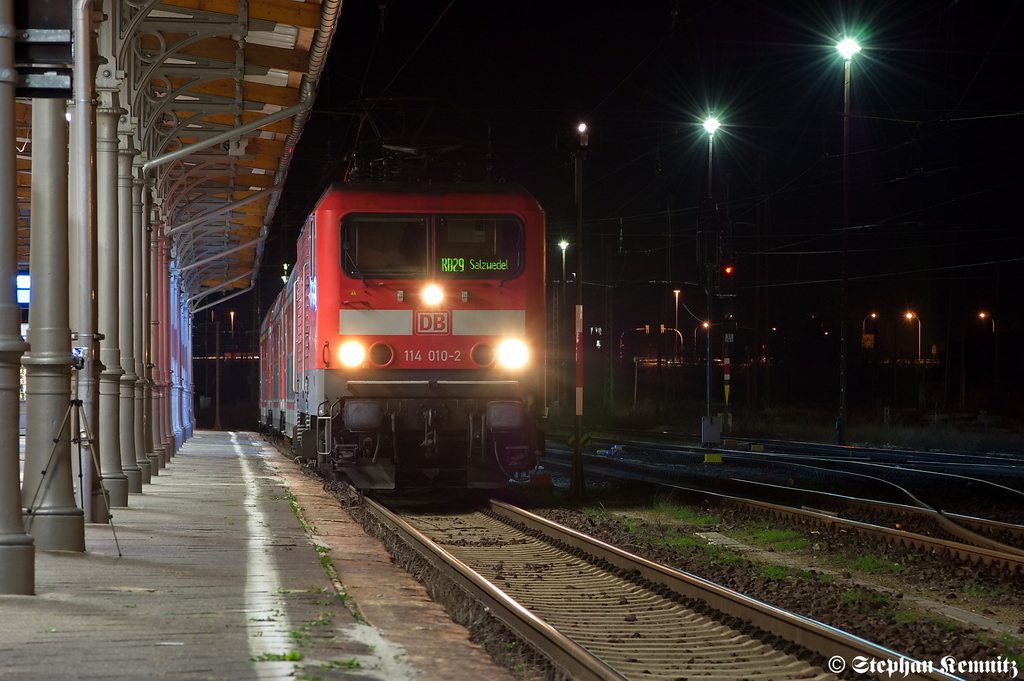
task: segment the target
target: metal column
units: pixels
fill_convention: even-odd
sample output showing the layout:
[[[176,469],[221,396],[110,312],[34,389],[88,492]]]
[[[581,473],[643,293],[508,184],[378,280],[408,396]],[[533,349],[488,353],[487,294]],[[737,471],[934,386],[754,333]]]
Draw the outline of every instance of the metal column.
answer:
[[[147,458],[152,453],[151,465],[154,475],[160,475],[160,469],[167,465],[167,460],[164,450],[164,426],[161,413],[161,383],[163,379],[161,372],[162,362],[160,356],[160,286],[161,244],[159,239],[154,239],[153,226],[156,222],[152,220],[153,214],[150,202],[151,197],[147,189],[145,207],[143,213],[150,222],[150,228],[145,231],[146,253],[146,262],[151,263],[146,269],[146,286],[148,293],[146,300],[146,336],[148,356],[146,374],[150,380],[147,390],[147,415],[146,428],[150,434],[150,446],[146,453]]]
[[[139,377],[136,372],[134,350],[135,317],[134,294],[134,259],[135,253],[133,237],[133,183],[132,163],[136,152],[131,146],[131,135],[122,131],[122,144],[118,152],[117,194],[118,218],[118,315],[120,362],[123,371],[119,385],[119,438],[122,469],[127,476],[129,493],[142,493],[143,473],[136,456],[135,388]]]
[[[100,360],[103,366],[99,384],[99,446],[101,478],[110,496],[110,505],[121,507],[128,505],[128,477],[122,469],[120,449],[120,380],[123,373],[120,363],[118,310],[118,248],[117,163],[118,149],[117,128],[118,120],[123,111],[117,104],[117,92],[101,91],[101,107],[97,112],[96,175],[97,179],[98,329],[102,335],[100,342]]]
[[[20,335],[21,311],[15,300],[13,283],[17,272],[17,220],[15,127],[15,90],[13,4],[11,0],[0,0],[0,206],[7,216],[0,221],[0,280],[7,283],[0,290],[0,560],[0,594],[18,594],[29,595],[34,593],[34,549],[32,537],[26,534],[22,518],[21,497],[19,486],[19,363],[26,346]]]
[[[134,430],[136,460],[140,468],[143,486],[151,483],[152,473],[151,461],[148,456],[146,414],[145,403],[148,384],[146,366],[145,337],[146,324],[144,287],[148,250],[145,245],[144,235],[143,192],[145,188],[145,182],[139,179],[134,179],[132,188],[133,274],[133,350],[135,361],[135,371],[137,379],[134,388],[134,413],[135,417]]]
[[[23,357],[26,373],[25,471],[22,489],[22,505],[27,511],[25,527],[35,538],[37,548],[48,550],[85,551],[84,513],[76,504],[72,467],[72,455],[90,456],[89,448],[72,450],[72,433],[82,414],[80,407],[71,398],[72,353],[69,319],[68,188],[68,137],[65,100],[35,98],[32,110],[33,147],[32,214],[30,265],[32,299],[29,314],[31,351]]]

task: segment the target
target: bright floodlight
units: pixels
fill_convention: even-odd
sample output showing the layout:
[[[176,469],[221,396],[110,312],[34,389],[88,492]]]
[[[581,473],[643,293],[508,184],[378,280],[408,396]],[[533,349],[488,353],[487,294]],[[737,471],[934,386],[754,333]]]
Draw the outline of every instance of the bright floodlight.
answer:
[[[716,131],[721,125],[717,118],[709,117],[704,121],[702,125],[709,135],[713,135]]]
[[[846,60],[850,60],[855,53],[859,52],[861,48],[855,40],[850,38],[846,38],[837,45],[836,47]]]
[[[587,125],[584,123],[580,123],[578,126],[578,132],[583,133],[585,133],[587,129]]]
[[[567,241],[563,240],[558,243],[558,246],[564,251],[566,250],[569,244]]]

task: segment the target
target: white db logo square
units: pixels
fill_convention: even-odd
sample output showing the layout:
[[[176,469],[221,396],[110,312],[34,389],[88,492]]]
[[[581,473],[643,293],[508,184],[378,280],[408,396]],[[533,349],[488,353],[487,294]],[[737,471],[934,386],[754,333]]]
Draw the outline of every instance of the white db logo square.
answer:
[[[450,334],[451,324],[450,311],[416,311],[416,326],[415,330],[416,334]]]

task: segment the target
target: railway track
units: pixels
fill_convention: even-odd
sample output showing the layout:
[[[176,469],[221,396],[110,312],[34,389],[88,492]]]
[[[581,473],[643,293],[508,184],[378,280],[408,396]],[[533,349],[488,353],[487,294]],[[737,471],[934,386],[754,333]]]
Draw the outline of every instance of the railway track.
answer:
[[[911,672],[907,678],[924,679],[951,678],[916,666],[904,656],[819,623],[785,612],[701,579],[635,556],[502,502],[492,501],[484,511],[433,512],[399,515],[372,500],[365,500],[362,523],[375,534],[389,533],[399,537],[434,568],[480,602],[519,638],[547,657],[565,675],[573,679],[666,679],[705,678],[822,679],[837,678],[828,668],[838,659],[850,661],[857,657],[904,663]]]
[[[911,550],[922,550],[947,557],[951,561],[986,567],[1011,579],[1024,577],[1024,548],[1004,543],[992,537],[1020,540],[1022,530],[1021,526],[945,514],[926,508],[880,502],[748,481],[708,477],[701,479],[701,488],[692,487],[693,475],[676,473],[663,467],[597,457],[586,457],[588,473],[617,479],[669,486],[679,494],[745,509],[760,515],[766,515],[804,525],[812,524],[830,528],[839,528]],[[836,508],[852,508],[858,512],[874,516],[913,518],[939,529],[951,538],[947,539],[839,517],[834,513],[815,509]],[[544,465],[567,468],[570,462],[549,453]],[[746,496],[734,496],[737,492]]]

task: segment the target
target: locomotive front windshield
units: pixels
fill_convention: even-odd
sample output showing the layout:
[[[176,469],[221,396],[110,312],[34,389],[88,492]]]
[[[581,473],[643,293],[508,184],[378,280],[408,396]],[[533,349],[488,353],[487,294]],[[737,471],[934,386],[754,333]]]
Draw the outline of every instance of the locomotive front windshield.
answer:
[[[352,214],[341,221],[342,269],[350,276],[360,278],[508,279],[520,275],[524,262],[524,232],[522,222],[511,216],[429,216]]]
[[[523,263],[523,231],[520,222],[512,217],[454,216],[442,216],[436,220],[435,253],[435,278],[481,279],[506,279],[516,276],[521,272]]]
[[[352,215],[342,220],[342,266],[344,271],[351,276],[362,278],[425,278],[428,273],[428,219],[421,216],[400,216]]]

